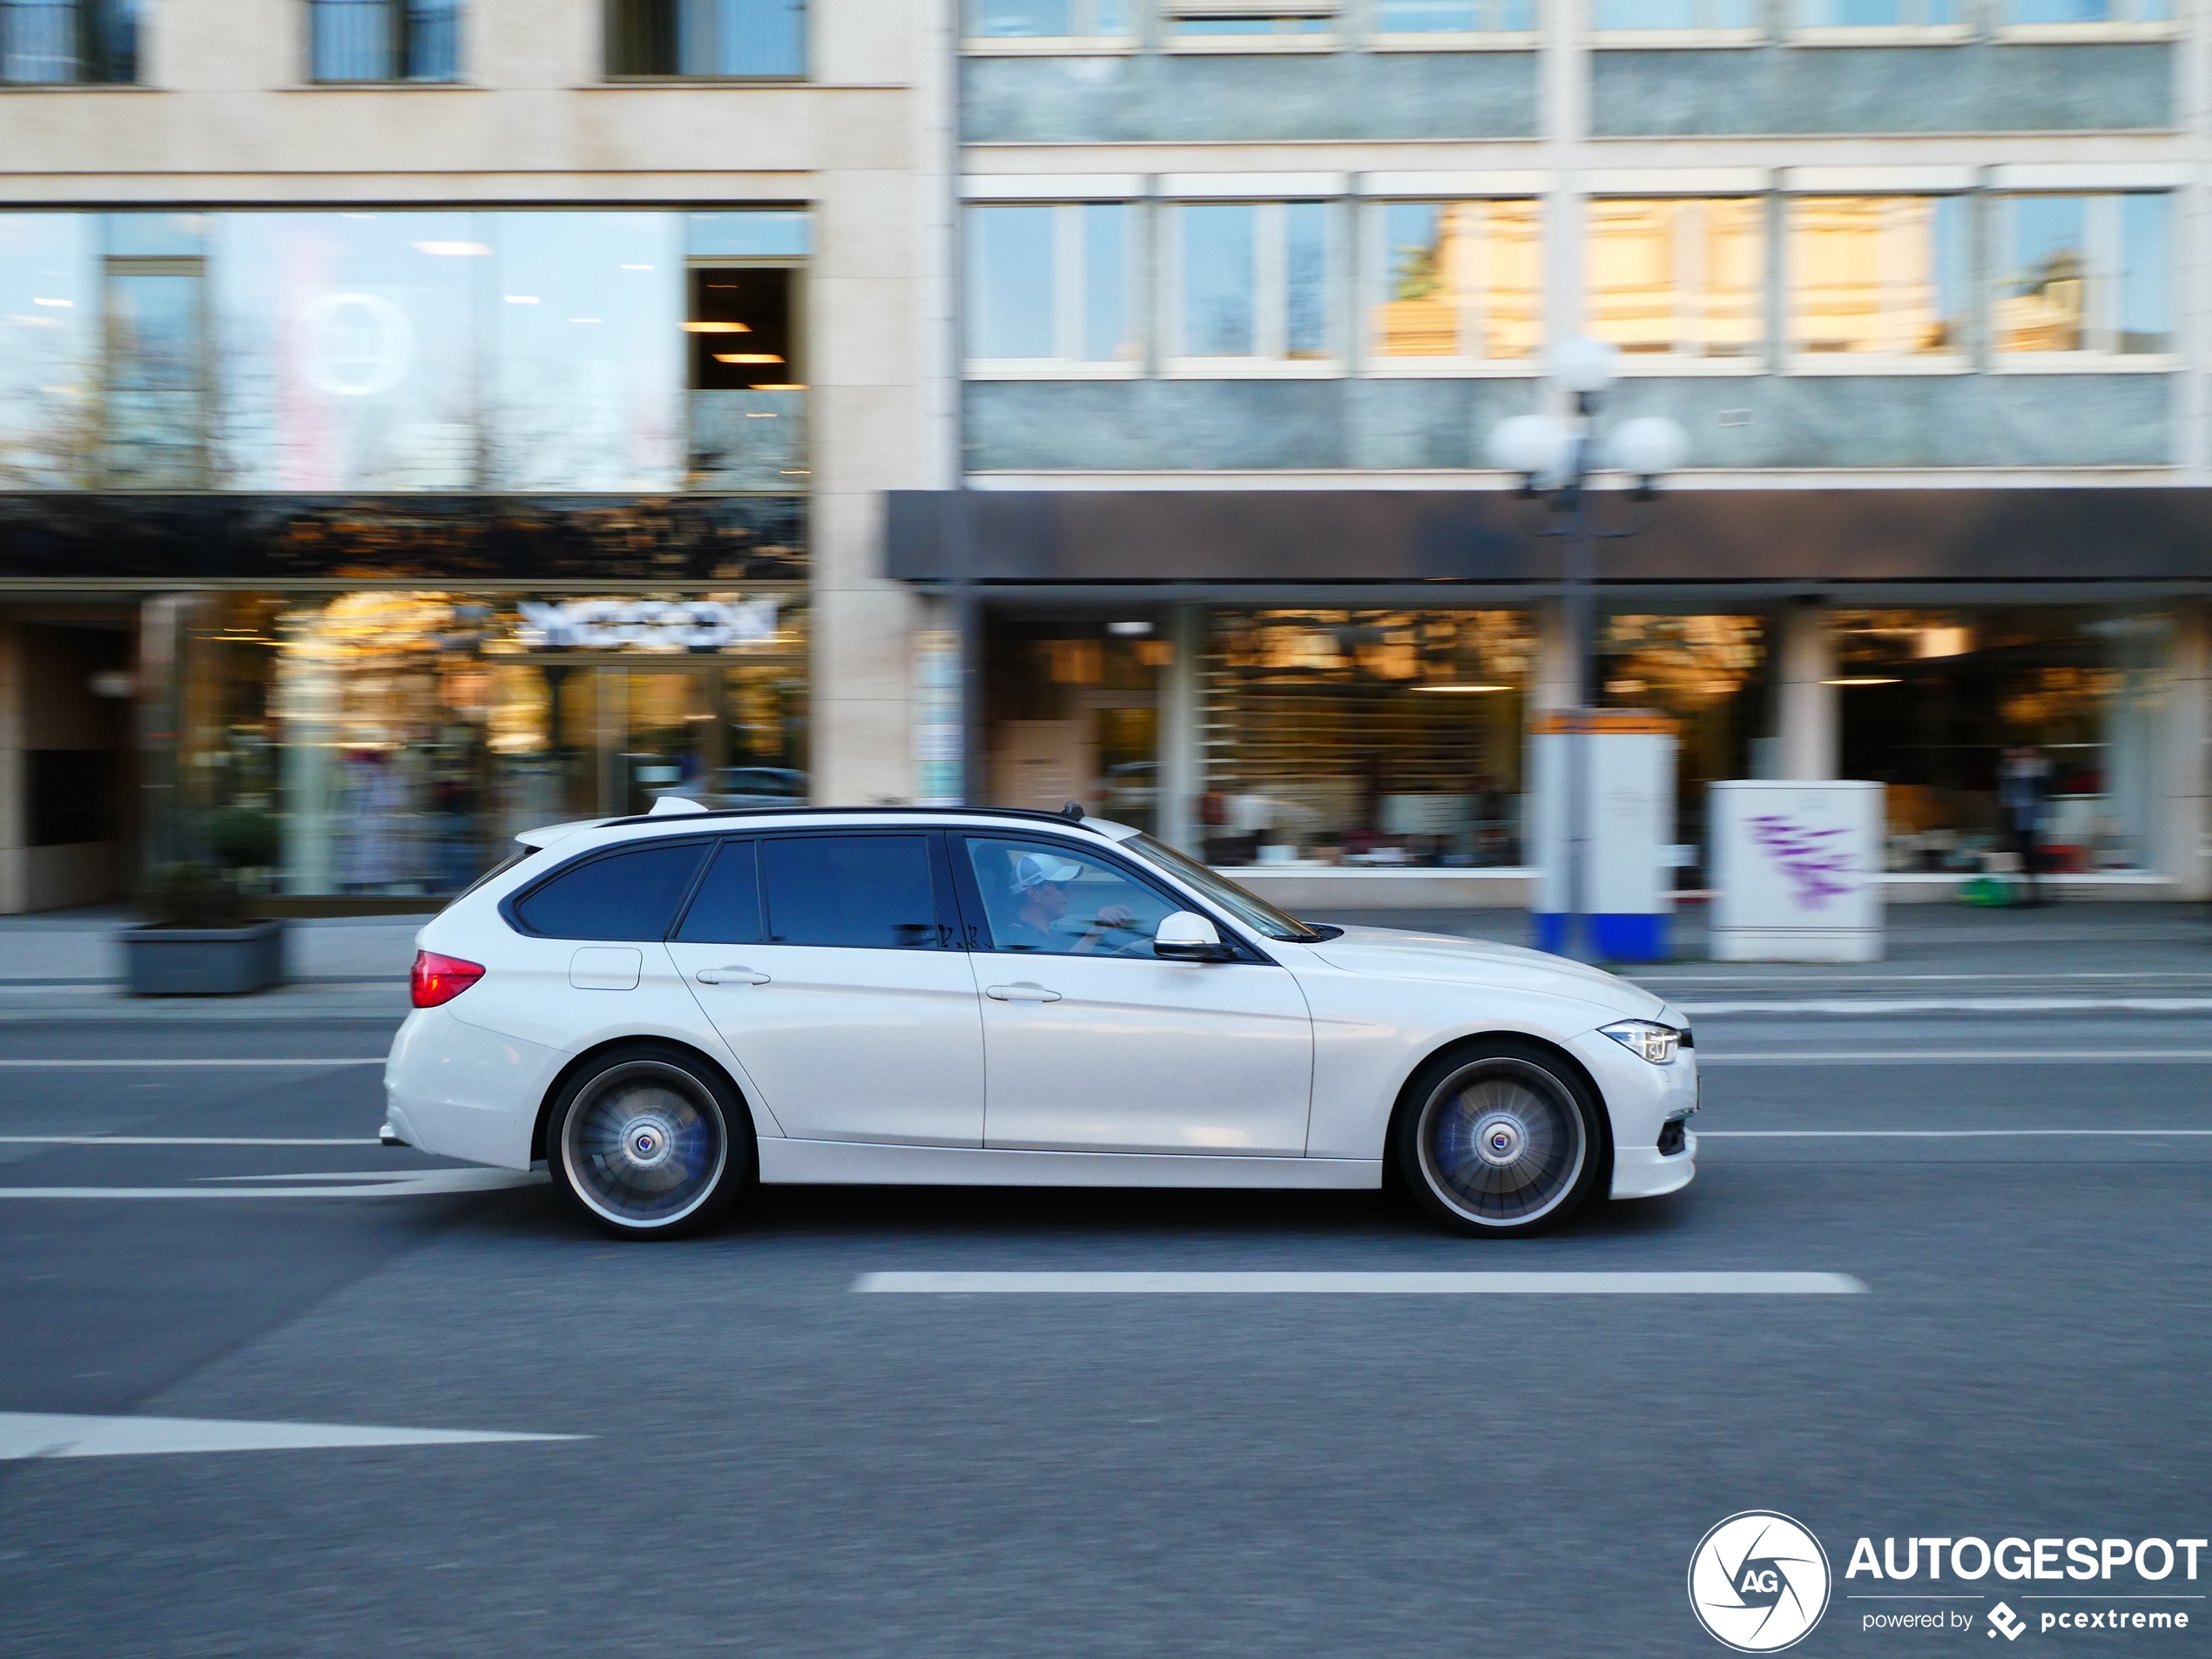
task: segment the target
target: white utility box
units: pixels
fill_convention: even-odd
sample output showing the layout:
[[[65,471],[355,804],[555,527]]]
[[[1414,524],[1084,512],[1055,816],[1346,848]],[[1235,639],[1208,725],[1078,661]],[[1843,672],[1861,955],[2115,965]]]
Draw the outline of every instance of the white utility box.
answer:
[[[1880,880],[1885,832],[1885,786],[1870,781],[1737,781],[1715,782],[1709,792],[1710,878],[1716,891],[1711,907],[1710,952],[1717,961],[1871,961],[1882,958],[1884,922]]]
[[[1532,725],[1532,851],[1541,875],[1534,917],[1535,948],[1556,953],[1568,948],[1569,784],[1578,719],[1586,735],[1589,826],[1583,901],[1591,953],[1604,960],[1636,962],[1663,961],[1669,956],[1669,926],[1674,907],[1676,732],[1670,718],[1646,711],[1598,710],[1540,713]]]

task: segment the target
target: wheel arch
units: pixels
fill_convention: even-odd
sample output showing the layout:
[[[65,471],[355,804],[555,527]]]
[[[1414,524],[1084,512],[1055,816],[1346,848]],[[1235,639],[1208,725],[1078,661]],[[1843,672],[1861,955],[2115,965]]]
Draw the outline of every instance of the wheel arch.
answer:
[[[643,1045],[661,1048],[682,1055],[703,1066],[725,1084],[744,1111],[746,1123],[757,1143],[761,1136],[754,1105],[729,1068],[694,1044],[654,1033],[610,1037],[581,1051],[560,1069],[546,1087],[537,1109],[531,1134],[529,1153],[533,1163],[548,1157],[546,1140],[552,1109],[571,1080],[600,1056],[614,1049]]]
[[[1583,1062],[1562,1043],[1526,1031],[1507,1028],[1459,1035],[1420,1055],[1403,1077],[1385,1127],[1383,1165],[1386,1183],[1395,1184],[1399,1178],[1388,1149],[1395,1144],[1399,1124],[1406,1111],[1417,1109],[1413,1097],[1415,1082],[1433,1062],[1463,1053],[1474,1053],[1505,1043],[1538,1051],[1584,1088],[1597,1107],[1597,1164],[1591,1197],[1601,1201],[1609,1196],[1614,1176],[1615,1148],[1610,1108],[1602,1088]]]

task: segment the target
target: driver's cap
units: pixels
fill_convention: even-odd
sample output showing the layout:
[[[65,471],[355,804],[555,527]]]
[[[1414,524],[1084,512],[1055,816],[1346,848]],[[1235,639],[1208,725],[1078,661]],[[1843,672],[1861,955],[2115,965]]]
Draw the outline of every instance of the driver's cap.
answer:
[[[1015,865],[1012,889],[1017,894],[1042,884],[1070,882],[1082,874],[1082,866],[1076,862],[1042,853],[1030,853],[1023,855]]]

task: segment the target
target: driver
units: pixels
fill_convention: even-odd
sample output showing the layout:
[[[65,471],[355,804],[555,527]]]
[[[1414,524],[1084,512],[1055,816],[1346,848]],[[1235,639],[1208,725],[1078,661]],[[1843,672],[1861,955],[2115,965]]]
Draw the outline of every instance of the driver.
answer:
[[[1069,909],[1068,887],[1082,874],[1082,864],[1039,851],[1023,854],[1015,864],[1011,890],[1020,907],[1012,921],[1001,930],[1001,948],[1069,954],[1092,954],[1106,944],[1109,933],[1130,927],[1134,914],[1123,905],[1109,905],[1099,910],[1087,931],[1069,943],[1070,933],[1055,927]]]

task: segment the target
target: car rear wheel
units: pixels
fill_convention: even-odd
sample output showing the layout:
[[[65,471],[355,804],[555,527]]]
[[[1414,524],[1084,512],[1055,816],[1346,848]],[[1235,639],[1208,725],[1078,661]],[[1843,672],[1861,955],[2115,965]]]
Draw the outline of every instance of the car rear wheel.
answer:
[[[564,1086],[550,1119],[548,1165],[556,1184],[600,1229],[625,1238],[671,1238],[698,1231],[720,1217],[752,1173],[755,1150],[750,1123],[726,1082],[701,1062],[678,1050],[642,1044],[618,1048],[597,1057]]]
[[[1559,1223],[1581,1206],[1595,1181],[1600,1145],[1595,1104],[1568,1068],[1536,1047],[1501,1042],[1479,1049],[1463,1049],[1431,1062],[1411,1084],[1393,1133],[1396,1170],[1422,1206],[1447,1225],[1472,1235],[1522,1235]]]

